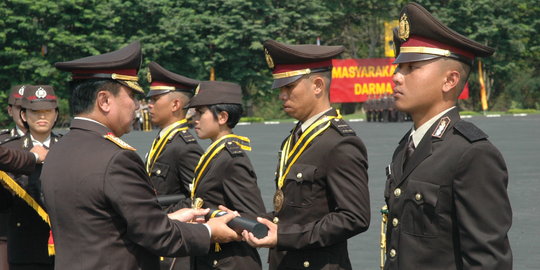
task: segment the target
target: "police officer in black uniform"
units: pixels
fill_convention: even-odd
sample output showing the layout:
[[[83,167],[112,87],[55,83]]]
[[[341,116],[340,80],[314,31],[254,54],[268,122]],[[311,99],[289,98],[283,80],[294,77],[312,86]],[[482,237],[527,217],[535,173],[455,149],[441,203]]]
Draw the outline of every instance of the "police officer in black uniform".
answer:
[[[20,104],[22,96],[22,93],[24,93],[24,85],[14,85],[11,89],[8,99],[8,108],[7,106],[8,115],[12,118],[15,125],[13,128],[0,131],[0,143],[5,140],[11,137],[24,135],[25,129],[20,119]],[[7,269],[8,265],[7,258],[7,222],[8,214],[0,212],[0,269]]]
[[[279,97],[286,113],[299,121],[282,144],[276,177],[276,192],[274,198],[274,211],[257,220],[268,226],[269,230],[268,236],[262,239],[257,239],[250,233],[244,232],[243,237],[253,246],[271,248],[269,254],[270,269],[352,269],[347,246],[348,239],[366,230],[370,222],[370,209],[367,170],[368,166],[366,149],[363,143],[353,130],[330,105],[329,94],[331,76],[332,58],[338,56],[345,49],[340,46],[291,45],[269,40],[264,43],[267,63],[272,70],[274,81],[272,87],[281,89]]]
[[[151,84],[147,96],[150,100],[148,104],[152,123],[162,128],[154,141],[146,159],[146,168],[158,195],[182,194],[186,198],[190,197],[190,187],[193,177],[193,171],[203,151],[195,138],[189,130],[187,124],[185,107],[193,96],[200,82],[171,72],[154,62],[150,62],[148,78]]]
[[[186,118],[186,108],[200,81],[191,79],[167,70],[155,62],[149,62],[148,80],[150,84],[150,90],[146,97],[150,99],[148,106],[150,117],[153,124],[159,126],[161,129],[151,146],[146,158],[145,166],[158,196],[169,195],[181,195],[185,198],[190,198],[190,191],[189,187],[193,178],[193,172],[203,151],[195,138],[189,130]],[[171,269],[171,264],[175,264],[173,269],[189,269],[189,257],[165,258],[161,263],[161,269]],[[170,205],[165,208],[168,212],[182,208],[177,205]]]
[[[4,190],[2,195],[6,197],[6,204],[2,204],[2,207],[9,207],[8,240],[8,257],[11,270],[24,269],[54,269],[54,257],[49,256],[48,245],[50,233],[50,227],[38,213],[36,207],[30,205],[20,197],[11,195]],[[28,131],[23,137],[15,137],[2,145],[15,149],[22,149],[28,151],[36,145],[40,145],[48,148],[57,142],[60,137],[52,132],[58,113],[57,98],[52,87],[47,85],[26,85],[21,104],[21,118]],[[42,166],[40,163],[30,175],[18,175],[13,177],[39,205],[43,207],[42,193],[40,175]]]
[[[200,89],[188,106],[194,108],[196,113],[193,117],[194,129],[200,139],[209,139],[213,142],[206,150],[197,165],[191,188],[191,201],[202,199],[203,203],[202,207],[209,207],[215,209],[220,205],[236,210],[244,217],[255,219],[261,213],[265,213],[265,208],[257,182],[257,178],[247,153],[251,150],[249,138],[234,134],[233,129],[239,121],[243,112],[241,86],[235,83],[219,81],[205,81],[200,84]],[[212,246],[208,254],[204,256],[194,256],[192,262],[192,270],[218,269],[227,270],[253,270],[262,269],[261,261],[257,250],[244,242],[234,242]]]
[[[141,46],[138,41],[113,52],[55,64],[58,69],[71,72],[72,76],[70,107],[75,115],[70,130],[50,151],[42,173],[43,191],[52,226],[56,253],[55,264],[57,269],[133,269],[152,270],[159,269],[159,256],[178,256],[207,253],[211,241],[225,242],[237,239],[238,235],[225,224],[235,216],[228,215],[209,221],[205,225],[183,223],[207,212],[184,209],[166,215],[158,202],[143,162],[134,149],[118,137],[130,131],[138,105],[137,94],[145,93],[138,83],[137,73],[142,59]]]
[[[512,223],[512,213],[507,192],[508,172],[504,159],[485,133],[473,124],[460,119],[456,104],[458,97],[466,82],[475,57],[485,57],[493,54],[494,49],[469,39],[445,26],[419,4],[409,3],[400,12],[399,30],[397,34],[400,44],[395,62],[398,66],[393,77],[396,107],[412,116],[414,124],[400,142],[387,169],[387,180],[384,194],[389,211],[388,215],[385,269],[488,269],[493,270],[512,269],[512,254],[507,234]]]
[[[26,129],[20,118],[20,114],[22,97],[24,90],[26,86],[24,85],[16,85],[11,88],[10,94],[8,98],[8,105],[7,110],[8,114],[12,119],[15,125],[12,129],[5,129],[0,132],[0,144],[5,140],[11,137],[22,136],[26,133]]]

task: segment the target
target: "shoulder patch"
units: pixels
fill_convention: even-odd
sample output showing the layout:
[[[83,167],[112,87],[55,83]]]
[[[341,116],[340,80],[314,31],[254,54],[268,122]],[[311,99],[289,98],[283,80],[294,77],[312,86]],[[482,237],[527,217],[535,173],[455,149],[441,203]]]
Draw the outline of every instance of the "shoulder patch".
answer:
[[[332,126],[343,136],[355,136],[356,134],[355,132],[349,125],[346,121],[342,119],[335,118],[331,120],[331,122]]]
[[[179,136],[187,143],[191,143],[196,142],[196,140],[194,136],[188,131],[190,130],[183,130],[178,132]]]
[[[484,139],[488,138],[488,135],[486,134],[480,129],[472,123],[465,121],[461,120],[455,124],[454,127],[461,135],[471,142],[473,142]]]
[[[229,152],[232,156],[238,156],[243,155],[244,152],[238,144],[231,141],[229,141],[225,143],[225,147]]]
[[[125,142],[119,138],[109,133],[109,134],[102,136],[106,139],[114,143],[123,149],[135,151],[136,149]]]

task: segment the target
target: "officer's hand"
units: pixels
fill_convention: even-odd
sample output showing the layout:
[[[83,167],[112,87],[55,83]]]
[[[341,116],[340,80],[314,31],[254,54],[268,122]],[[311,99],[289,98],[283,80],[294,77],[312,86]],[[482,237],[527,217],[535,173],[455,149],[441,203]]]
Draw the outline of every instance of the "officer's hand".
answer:
[[[222,205],[219,205],[218,208],[219,210],[224,211],[228,213],[231,213],[235,215],[236,216],[240,216],[240,214],[236,211],[231,210],[228,208]]]
[[[42,146],[35,146],[29,151],[38,155],[38,159],[37,162],[39,163],[43,163],[47,155],[48,151],[47,149]]]
[[[257,221],[265,225],[269,228],[268,235],[261,239],[256,238],[252,233],[245,230],[242,232],[243,240],[253,247],[262,247],[271,248],[277,246],[277,235],[278,225],[273,223],[269,220],[259,217],[258,216]]]
[[[190,222],[194,221],[199,223],[203,223],[205,221],[204,216],[208,213],[210,209],[200,209],[184,208],[171,213],[169,213],[168,216],[171,220],[172,219],[184,222]]]
[[[228,214],[215,218],[210,219],[206,224],[211,227],[211,231],[212,237],[210,241],[220,243],[227,243],[233,241],[241,241],[242,239],[241,235],[238,234],[227,226],[227,223],[236,217],[238,214],[232,213],[228,213]]]

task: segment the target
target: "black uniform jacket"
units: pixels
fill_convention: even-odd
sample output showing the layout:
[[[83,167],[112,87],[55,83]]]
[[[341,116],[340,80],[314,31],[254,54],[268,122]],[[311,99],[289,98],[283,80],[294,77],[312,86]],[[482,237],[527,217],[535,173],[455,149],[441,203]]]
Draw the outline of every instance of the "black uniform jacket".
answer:
[[[505,162],[499,151],[487,140],[487,135],[471,123],[461,120],[457,109],[453,109],[439,119],[425,135],[402,170],[403,159],[409,133],[402,139],[393,156],[385,191],[385,197],[389,210],[389,222],[387,226],[387,259],[384,269],[435,269],[512,269],[512,254],[508,240],[507,233],[511,225],[512,214],[507,192],[508,176]],[[440,123],[450,120],[445,129]]]
[[[50,232],[50,227],[37,213],[34,209],[27,204],[24,200],[17,196],[13,195],[3,187],[0,187],[0,210],[7,210],[9,214],[8,219],[7,237],[8,243],[8,259],[11,264],[30,264],[34,263],[45,264],[52,264],[55,258],[48,255],[48,240]],[[38,164],[30,175],[16,175],[10,174],[15,181],[42,207],[43,207],[42,193],[40,176],[42,165]],[[9,140],[2,145],[12,149],[28,151],[34,146],[29,133],[25,135],[13,137]],[[52,147],[59,140],[60,136],[52,133],[49,147]]]
[[[74,119],[70,130],[49,152],[42,173],[42,183],[46,206],[51,220],[56,251],[55,269],[159,269],[159,256],[180,256],[188,254],[198,255],[207,253],[210,242],[208,230],[201,224],[190,224],[169,220],[157,201],[156,196],[140,157],[126,146],[104,138],[110,131],[105,126],[83,119]]]
[[[284,202],[282,208],[279,212],[273,212],[267,217],[278,223],[278,240],[277,247],[270,250],[269,257],[270,269],[352,269],[347,251],[347,239],[367,230],[370,222],[370,207],[367,170],[368,166],[366,148],[361,140],[344,120],[333,119],[331,126],[324,132],[313,140],[312,143],[298,159],[289,172],[282,187],[284,194]],[[330,110],[327,115],[336,115],[335,110]]]
[[[189,186],[192,182],[193,178],[193,172],[203,152],[197,141],[189,131],[185,130],[177,133],[167,144],[157,159],[151,171],[150,179],[158,195],[164,195],[181,194],[186,198],[190,198],[190,190]],[[170,211],[179,209],[180,207],[171,206],[167,208]]]
[[[17,133],[15,128],[9,130],[4,130],[0,135],[0,170],[3,170],[7,172],[26,174],[30,174],[34,169],[36,164],[36,160],[35,155],[29,152],[25,151],[19,151],[10,149],[6,147],[5,143],[9,143],[11,141],[20,137],[22,137]]]
[[[241,216],[254,219],[261,213],[265,213],[265,208],[262,199],[260,191],[257,185],[257,179],[251,163],[247,155],[236,143],[231,144],[226,144],[226,147],[213,158],[198,184],[196,190],[195,197],[201,197],[204,201],[203,208],[210,208],[217,209],[219,205],[223,205],[229,208],[238,211]],[[213,244],[208,255],[204,256],[195,257],[192,263],[192,269],[209,269],[252,270],[261,269],[261,261],[257,250],[244,242],[233,242],[220,245],[221,251],[216,252]]]

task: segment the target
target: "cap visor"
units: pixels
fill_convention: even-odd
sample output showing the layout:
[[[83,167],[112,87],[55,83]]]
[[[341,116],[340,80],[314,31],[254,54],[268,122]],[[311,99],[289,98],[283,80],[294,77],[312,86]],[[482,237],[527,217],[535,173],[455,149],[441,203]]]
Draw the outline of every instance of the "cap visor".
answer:
[[[164,94],[172,91],[168,90],[150,90],[146,96],[147,98],[158,95]]]
[[[56,101],[38,101],[28,104],[26,104],[27,106],[22,107],[26,109],[37,110],[47,110],[54,109],[58,107]]]
[[[302,77],[304,75],[299,75],[295,76],[289,77],[277,79],[274,80],[272,85],[272,89],[279,88],[280,88],[296,81]]]
[[[414,53],[400,53],[393,63],[394,64],[404,63],[413,62],[424,61],[442,57],[442,56],[430,54]]]

